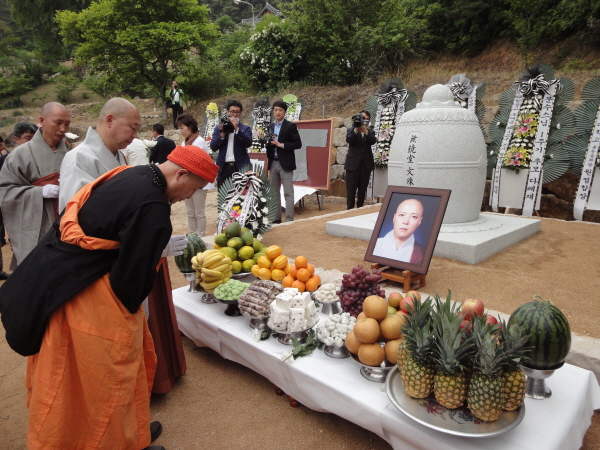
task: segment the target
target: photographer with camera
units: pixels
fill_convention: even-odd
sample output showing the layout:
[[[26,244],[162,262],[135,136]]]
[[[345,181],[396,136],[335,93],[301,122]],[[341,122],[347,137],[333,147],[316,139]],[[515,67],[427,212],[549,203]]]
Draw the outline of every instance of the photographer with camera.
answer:
[[[287,103],[282,100],[278,100],[273,103],[273,110],[275,121],[269,125],[267,138],[268,142],[266,146],[267,152],[269,175],[269,179],[274,188],[277,195],[277,210],[274,223],[281,223],[282,211],[280,192],[281,185],[283,185],[286,213],[286,222],[294,221],[294,203],[293,172],[296,168],[295,155],[295,150],[300,149],[302,145],[301,139],[296,124],[285,119],[285,115],[288,107]]]
[[[363,207],[371,172],[374,170],[374,161],[371,146],[378,142],[373,129],[367,127],[370,121],[370,115],[368,111],[364,110],[353,116],[353,125],[347,133],[346,137],[346,141],[349,145],[348,151],[344,167],[346,172],[347,209],[353,209],[355,204],[355,196],[357,197],[356,204],[358,208]]]
[[[240,117],[242,113],[242,105],[239,101],[231,100],[226,105],[227,115],[222,118],[220,124],[215,127],[210,143],[210,146],[213,152],[219,152],[216,162],[220,169],[217,178],[217,185],[220,186],[224,180],[230,177],[233,173],[238,172],[241,168],[250,163],[247,149],[252,145],[252,132],[250,127],[241,123]]]
[[[177,117],[183,113],[183,90],[178,88],[178,83],[174,80],[172,83],[172,87],[168,94],[170,104],[166,105],[172,109],[173,120],[173,124],[174,128],[177,128],[177,123],[176,121]]]

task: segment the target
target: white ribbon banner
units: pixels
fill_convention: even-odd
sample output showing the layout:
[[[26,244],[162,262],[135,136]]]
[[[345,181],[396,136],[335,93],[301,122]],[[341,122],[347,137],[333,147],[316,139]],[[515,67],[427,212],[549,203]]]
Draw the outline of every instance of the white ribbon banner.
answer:
[[[541,174],[548,137],[554,104],[555,94],[559,83],[551,83],[547,91],[544,95],[542,106],[538,120],[538,126],[531,164],[528,174],[522,212],[522,216],[532,216],[541,185]]]
[[[596,122],[591,135],[586,154],[578,188],[574,203],[574,218],[577,220],[583,220],[583,214],[586,208],[594,176],[596,162],[600,146],[600,107],[596,117]]]
[[[515,123],[518,117],[518,113],[524,97],[522,93],[517,89],[502,141],[497,159],[496,166],[492,183],[492,208],[494,212],[498,212],[500,181],[501,168],[503,160],[511,140]]]
[[[468,98],[467,109],[475,114],[476,110],[476,98],[477,86],[475,86]]]
[[[416,173],[417,146],[417,141],[419,137],[420,133],[418,132],[411,132],[409,135],[408,142],[406,158],[406,177],[405,186],[415,186],[414,181]]]

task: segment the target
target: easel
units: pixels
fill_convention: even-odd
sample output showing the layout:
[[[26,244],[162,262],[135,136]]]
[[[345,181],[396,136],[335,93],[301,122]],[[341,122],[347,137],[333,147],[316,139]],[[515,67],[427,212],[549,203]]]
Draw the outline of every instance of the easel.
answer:
[[[402,270],[389,267],[373,263],[375,264],[371,264],[371,269],[381,270],[381,278],[402,283],[404,292],[407,292],[411,290],[418,290],[418,289],[426,286],[426,275],[406,270]],[[417,282],[419,282],[418,286],[414,287],[410,285]]]

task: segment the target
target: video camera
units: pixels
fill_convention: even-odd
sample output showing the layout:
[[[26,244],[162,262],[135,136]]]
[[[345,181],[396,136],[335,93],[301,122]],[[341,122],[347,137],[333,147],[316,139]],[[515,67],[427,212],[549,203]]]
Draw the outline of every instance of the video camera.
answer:
[[[365,119],[362,113],[358,112],[355,116],[352,117],[353,123],[353,127],[355,128],[359,128],[363,126],[364,125],[368,124],[368,119]]]
[[[235,130],[234,126],[230,119],[228,115],[224,115],[223,117],[222,115],[220,122],[222,126],[221,131],[225,133],[233,133]]]
[[[268,135],[268,134],[266,135],[260,139],[263,145],[266,145],[277,139],[277,135],[276,134],[272,134]]]

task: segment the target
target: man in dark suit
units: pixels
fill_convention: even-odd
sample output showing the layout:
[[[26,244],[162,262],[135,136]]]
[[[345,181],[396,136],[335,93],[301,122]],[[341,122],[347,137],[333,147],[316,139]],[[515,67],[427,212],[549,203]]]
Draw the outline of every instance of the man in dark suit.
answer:
[[[364,110],[359,113],[363,116],[363,123],[359,126],[355,126],[359,123],[354,124],[347,133],[346,140],[349,145],[348,151],[344,167],[346,172],[347,209],[354,209],[355,201],[355,196],[357,196],[356,204],[359,208],[363,206],[366,194],[371,172],[374,168],[374,161],[371,146],[378,142],[372,129],[366,128],[370,120],[370,113]]]
[[[242,104],[238,101],[234,100],[230,100],[226,105],[227,114],[232,126],[230,130],[221,123],[215,127],[210,143],[210,146],[213,152],[219,151],[216,163],[220,169],[217,178],[217,185],[219,186],[234,173],[240,171],[245,165],[250,164],[250,159],[248,155],[248,149],[252,144],[252,132],[250,127],[241,123],[240,119],[242,112]]]
[[[172,140],[164,136],[164,126],[161,124],[153,124],[153,135],[156,141],[155,146],[151,150],[150,161],[151,163],[160,164],[164,163],[167,159],[167,157],[176,146],[176,143]]]
[[[285,119],[285,115],[287,110],[287,105],[283,100],[279,100],[273,103],[273,111],[276,122],[269,124],[269,134],[273,137],[267,145],[267,151],[269,175],[270,182],[274,187],[277,194],[277,211],[274,223],[281,223],[282,211],[280,193],[280,186],[283,185],[286,213],[286,222],[294,221],[294,201],[293,172],[296,168],[295,151],[303,146],[301,140],[296,124]]]

